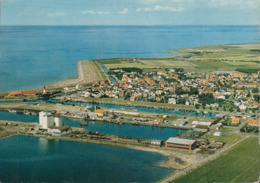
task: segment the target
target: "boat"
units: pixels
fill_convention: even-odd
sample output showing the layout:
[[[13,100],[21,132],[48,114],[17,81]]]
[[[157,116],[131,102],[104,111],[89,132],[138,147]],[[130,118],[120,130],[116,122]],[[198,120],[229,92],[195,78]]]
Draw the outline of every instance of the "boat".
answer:
[[[7,110],[11,113],[17,113],[17,111],[13,109],[12,109]]]
[[[31,115],[31,112],[27,110],[25,110],[22,112],[26,115]]]
[[[87,126],[89,124],[86,122],[80,122],[80,126]]]
[[[37,112],[31,112],[31,115],[37,115]]]

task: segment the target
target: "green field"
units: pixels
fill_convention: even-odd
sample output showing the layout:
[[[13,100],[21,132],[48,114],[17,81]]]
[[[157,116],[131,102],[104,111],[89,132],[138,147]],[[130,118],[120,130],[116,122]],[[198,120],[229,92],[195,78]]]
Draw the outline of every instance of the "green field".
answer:
[[[239,68],[245,68],[247,69],[259,67],[259,51],[252,51],[255,50],[259,50],[260,44],[258,43],[253,43],[249,44],[223,45],[210,46],[193,48],[172,50],[168,50],[167,52],[178,53],[178,55],[169,57],[149,59],[145,58],[135,59],[131,59],[121,58],[113,59],[97,60],[104,65],[109,69],[114,68],[119,68],[134,67],[146,69],[153,68],[183,68],[187,71],[208,72],[220,70],[221,71],[233,71]]]
[[[180,183],[194,183],[194,182],[198,183],[203,182],[203,183],[212,182],[253,182],[259,179],[260,164],[259,149],[259,142],[258,137],[250,137],[241,143],[236,146],[231,150],[223,155],[219,158],[213,161],[206,164],[183,177],[176,180],[173,182]]]

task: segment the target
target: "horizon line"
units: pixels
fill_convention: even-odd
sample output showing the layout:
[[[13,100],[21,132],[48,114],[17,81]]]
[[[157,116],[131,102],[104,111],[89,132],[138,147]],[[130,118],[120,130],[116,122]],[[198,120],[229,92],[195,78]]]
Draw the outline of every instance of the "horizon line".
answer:
[[[1,26],[260,26],[259,24],[236,24],[238,25],[230,24],[201,24],[197,25],[193,24],[154,24],[148,25],[136,24],[138,25],[133,24],[129,25],[130,24],[126,25],[122,25],[112,24],[111,25],[105,24],[104,25],[100,24],[94,25],[96,24],[86,24],[80,25],[82,24],[74,25],[64,25],[66,24],[62,25],[61,24],[57,25],[40,25],[42,24],[36,25],[25,24],[23,25],[11,25],[5,24],[7,25],[0,25]]]

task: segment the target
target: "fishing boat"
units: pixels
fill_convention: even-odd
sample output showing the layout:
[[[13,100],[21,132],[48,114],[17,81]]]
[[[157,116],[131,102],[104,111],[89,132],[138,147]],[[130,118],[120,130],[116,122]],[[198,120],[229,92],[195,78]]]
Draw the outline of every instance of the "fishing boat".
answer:
[[[86,122],[80,122],[80,126],[87,126],[89,124]]]
[[[30,112],[31,111],[25,110],[22,112],[26,115],[30,115],[32,113]]]
[[[7,110],[11,113],[17,113],[17,111],[13,109],[12,109]]]

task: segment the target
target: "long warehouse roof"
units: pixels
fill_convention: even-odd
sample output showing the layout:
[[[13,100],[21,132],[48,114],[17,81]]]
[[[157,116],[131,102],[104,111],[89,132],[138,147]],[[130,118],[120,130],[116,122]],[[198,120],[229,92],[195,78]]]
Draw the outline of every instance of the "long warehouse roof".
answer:
[[[192,145],[195,141],[196,140],[183,139],[181,138],[171,137],[165,142],[170,143],[176,144],[187,145]]]

